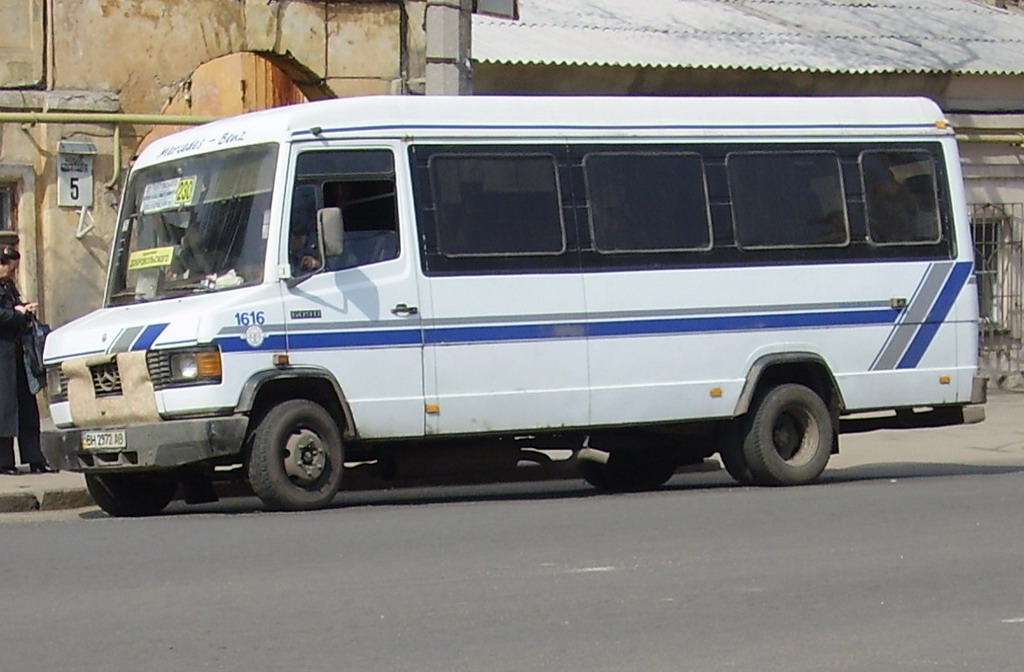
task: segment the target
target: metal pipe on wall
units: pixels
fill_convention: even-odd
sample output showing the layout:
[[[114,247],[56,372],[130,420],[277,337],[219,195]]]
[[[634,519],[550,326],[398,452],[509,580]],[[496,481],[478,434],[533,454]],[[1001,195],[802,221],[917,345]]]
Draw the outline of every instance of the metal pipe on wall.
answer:
[[[111,189],[117,185],[121,172],[121,155],[120,132],[122,124],[188,126],[201,125],[218,119],[218,117],[209,117],[178,115],[77,112],[0,112],[0,123],[38,124],[43,123],[73,123],[110,124],[114,126],[113,149],[113,174],[110,180],[103,184],[104,188]]]
[[[999,143],[1017,145],[1024,145],[1024,131],[996,131],[981,131],[957,132],[955,136],[958,142],[973,143]]]

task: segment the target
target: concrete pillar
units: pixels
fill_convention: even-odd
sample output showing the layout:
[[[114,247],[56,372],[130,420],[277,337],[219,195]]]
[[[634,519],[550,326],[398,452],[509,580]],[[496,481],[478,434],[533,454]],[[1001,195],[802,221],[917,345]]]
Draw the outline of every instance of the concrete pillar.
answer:
[[[472,17],[472,0],[428,0],[425,19],[426,29],[426,95],[470,95],[472,90],[470,56]]]

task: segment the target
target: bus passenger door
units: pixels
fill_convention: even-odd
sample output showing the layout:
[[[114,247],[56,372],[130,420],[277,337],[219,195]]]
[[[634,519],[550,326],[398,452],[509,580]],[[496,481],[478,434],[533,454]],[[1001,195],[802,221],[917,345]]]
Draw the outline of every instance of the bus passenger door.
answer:
[[[289,226],[284,244],[293,279],[284,293],[288,351],[292,367],[314,367],[328,370],[336,379],[351,410],[360,439],[418,437],[424,432],[421,317],[417,309],[419,298],[413,251],[402,231],[394,157],[390,149],[316,150],[301,151],[296,157]],[[317,245],[316,211],[324,207],[340,207],[344,224],[344,248],[341,255],[323,257]]]
[[[514,152],[506,147],[415,147],[416,193],[425,274],[422,289],[429,312],[424,315],[424,346],[428,433],[456,434],[538,430],[586,425],[589,416],[588,379],[582,279],[579,270],[572,211],[562,205],[569,186],[558,164],[564,148],[516,146]]]

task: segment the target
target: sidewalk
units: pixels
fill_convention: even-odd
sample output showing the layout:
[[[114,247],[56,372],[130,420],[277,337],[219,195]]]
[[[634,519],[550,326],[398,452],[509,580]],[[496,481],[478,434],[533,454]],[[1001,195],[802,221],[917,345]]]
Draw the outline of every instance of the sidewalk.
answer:
[[[0,514],[7,513],[78,508],[95,505],[86,489],[84,477],[81,473],[63,472],[52,474],[30,474],[27,465],[22,464],[18,466],[22,472],[20,476],[12,476],[0,475]],[[53,429],[52,423],[48,417],[41,420],[42,430]],[[19,456],[15,448],[15,458]]]
[[[93,505],[93,500],[86,490],[84,477],[81,473],[63,472],[52,474],[29,474],[26,466],[22,466],[22,475],[16,476],[0,475],[0,513],[24,512],[38,510],[42,511],[64,509],[79,508]]]
[[[985,420],[982,424],[903,431],[881,431],[841,436],[841,454],[833,456],[826,471],[837,473],[855,469],[881,477],[898,465],[942,464],[984,467],[1003,466],[1024,468],[1024,394],[997,389],[990,391]],[[78,473],[30,474],[27,466],[21,465],[22,474],[18,476],[0,476],[0,513],[58,510],[95,506],[86,489],[84,476]],[[869,470],[859,469],[869,465]]]

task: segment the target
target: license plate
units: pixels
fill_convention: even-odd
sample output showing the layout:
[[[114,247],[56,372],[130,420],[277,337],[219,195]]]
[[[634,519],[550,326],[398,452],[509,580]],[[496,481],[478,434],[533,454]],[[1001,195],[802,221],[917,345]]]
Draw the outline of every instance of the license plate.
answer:
[[[85,450],[99,450],[122,449],[127,447],[126,432],[123,430],[114,430],[110,431],[88,431],[82,433],[82,448]]]

